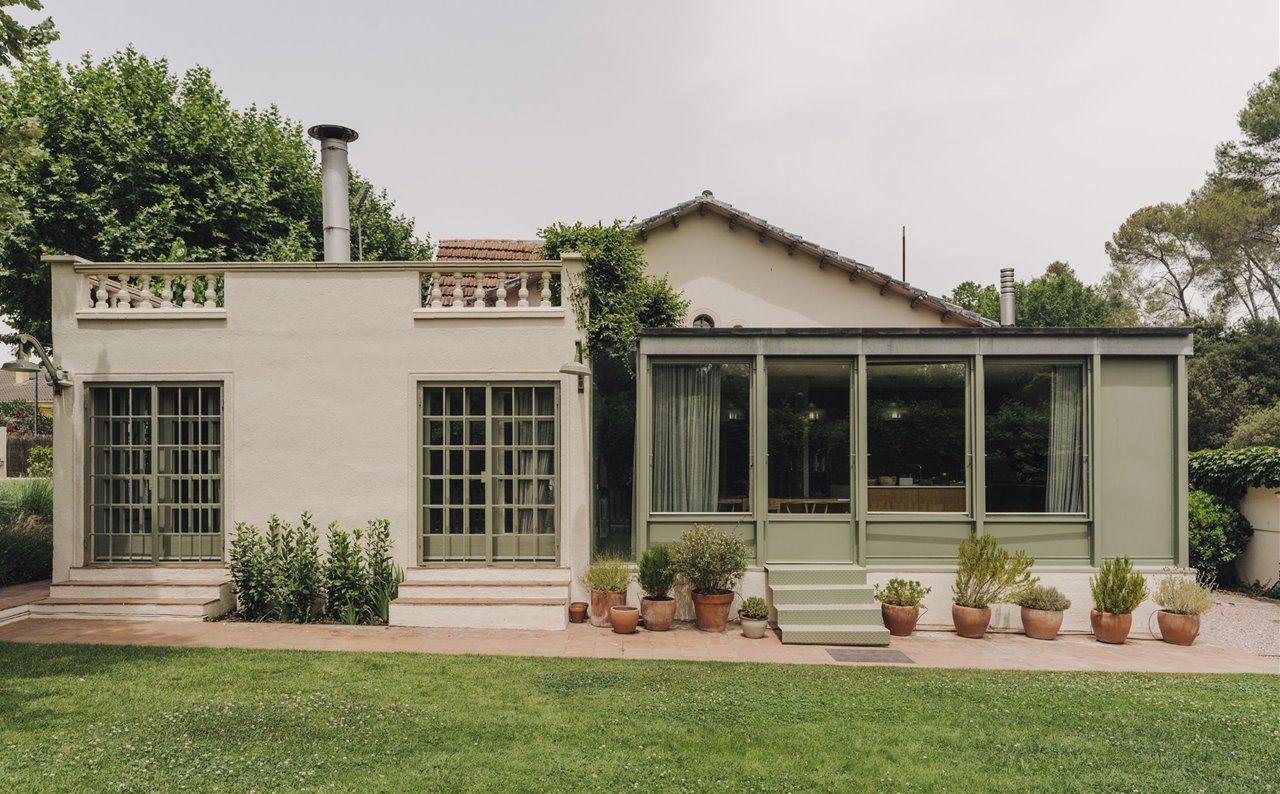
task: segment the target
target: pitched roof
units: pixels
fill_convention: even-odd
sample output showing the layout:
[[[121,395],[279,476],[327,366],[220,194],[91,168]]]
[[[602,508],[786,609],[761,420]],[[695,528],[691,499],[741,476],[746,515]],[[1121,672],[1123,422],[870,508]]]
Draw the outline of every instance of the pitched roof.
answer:
[[[535,261],[541,241],[480,239],[448,239],[440,242],[436,255],[436,261]]]
[[[37,379],[43,379],[43,373],[33,373],[29,379],[22,383],[16,383],[17,372],[0,370],[0,402],[15,400],[31,402],[36,400],[37,386]],[[42,403],[52,402],[53,397],[53,389],[47,383],[39,382],[39,398]]]
[[[954,316],[975,326],[999,326],[997,322],[943,300],[902,280],[826,248],[764,220],[735,208],[729,203],[716,199],[710,191],[705,191],[700,195],[633,224],[643,242],[648,232],[669,223],[678,224],[681,219],[695,212],[701,216],[710,211],[728,219],[731,225],[738,225],[758,233],[762,242],[773,239],[785,245],[790,255],[800,250],[816,258],[821,266],[831,264],[850,273],[850,281],[861,277],[881,287],[882,292],[891,292],[910,300],[913,306],[922,305],[937,311],[944,317]]]

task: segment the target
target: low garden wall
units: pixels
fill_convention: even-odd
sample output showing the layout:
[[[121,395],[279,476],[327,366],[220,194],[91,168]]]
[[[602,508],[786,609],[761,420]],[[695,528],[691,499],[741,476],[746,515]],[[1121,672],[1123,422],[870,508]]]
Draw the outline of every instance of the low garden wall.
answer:
[[[1253,536],[1248,546],[1237,560],[1237,571],[1241,580],[1246,584],[1259,583],[1264,587],[1280,582],[1280,488],[1249,487],[1240,504],[1240,511],[1253,527]]]

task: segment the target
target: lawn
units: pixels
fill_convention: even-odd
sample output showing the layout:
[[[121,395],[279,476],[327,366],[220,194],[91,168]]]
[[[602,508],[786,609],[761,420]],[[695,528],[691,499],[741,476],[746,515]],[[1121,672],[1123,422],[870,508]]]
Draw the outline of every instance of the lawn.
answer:
[[[792,791],[797,790],[1275,791],[1280,783],[1280,679],[1272,677],[958,671],[714,663],[46,645],[0,643],[0,776],[9,791],[500,790]]]

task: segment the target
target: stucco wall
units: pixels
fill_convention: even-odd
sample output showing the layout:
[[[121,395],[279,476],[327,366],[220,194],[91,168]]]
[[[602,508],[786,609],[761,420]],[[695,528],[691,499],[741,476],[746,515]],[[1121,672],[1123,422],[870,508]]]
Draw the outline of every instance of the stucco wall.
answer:
[[[272,512],[290,521],[309,509],[322,524],[334,519],[350,527],[380,516],[391,520],[397,559],[402,566],[417,564],[417,383],[431,381],[560,382],[562,562],[569,564],[586,558],[588,522],[586,467],[589,420],[587,396],[578,394],[576,380],[557,371],[575,356],[576,324],[569,310],[543,318],[479,316],[462,319],[414,319],[419,300],[419,274],[416,269],[278,267],[226,272],[225,319],[76,319],[88,287],[69,261],[53,263],[54,343],[57,357],[75,384],[57,399],[54,581],[66,579],[70,568],[84,563],[84,400],[89,383],[202,380],[224,382],[225,530],[229,535],[236,520],[262,524]],[[580,268],[580,259],[566,255],[565,270]]]
[[[677,227],[669,224],[650,231],[644,244],[645,257],[653,274],[666,274],[677,289],[682,290],[691,303],[687,323],[700,313],[709,313],[720,327],[958,327],[963,324],[952,318],[943,323],[941,313],[920,305],[912,310],[910,300],[892,292],[880,296],[880,288],[863,278],[851,282],[848,273],[832,265],[820,269],[817,258],[800,251],[788,256],[786,247],[771,239],[761,243],[757,233],[740,227],[732,229],[725,218],[715,213],[687,215]]]
[[[1265,585],[1280,581],[1280,488],[1249,488],[1240,506],[1241,511],[1253,527],[1254,531],[1250,544],[1237,563],[1237,570],[1242,580],[1247,583],[1258,582]]]

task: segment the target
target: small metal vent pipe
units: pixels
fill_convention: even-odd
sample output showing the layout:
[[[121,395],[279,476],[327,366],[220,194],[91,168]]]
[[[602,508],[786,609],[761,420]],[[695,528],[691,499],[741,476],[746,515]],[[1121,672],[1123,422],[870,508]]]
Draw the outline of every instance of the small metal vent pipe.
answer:
[[[308,131],[309,136],[320,141],[321,149],[324,262],[346,262],[351,260],[349,193],[348,180],[348,143],[360,137],[355,130],[339,125],[321,124],[310,127]]]
[[[1014,269],[1006,268],[1000,270],[1000,325],[1005,326],[1016,326],[1015,301],[1015,280]]]

